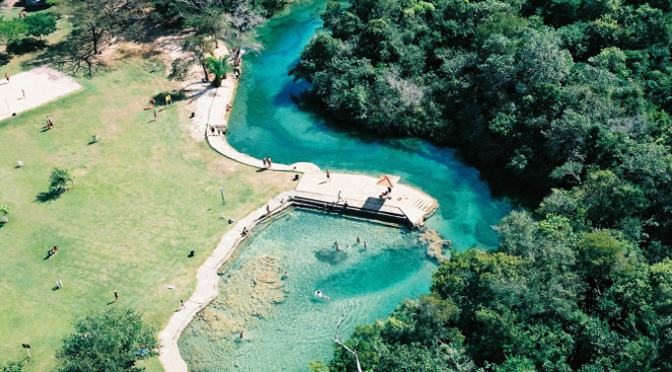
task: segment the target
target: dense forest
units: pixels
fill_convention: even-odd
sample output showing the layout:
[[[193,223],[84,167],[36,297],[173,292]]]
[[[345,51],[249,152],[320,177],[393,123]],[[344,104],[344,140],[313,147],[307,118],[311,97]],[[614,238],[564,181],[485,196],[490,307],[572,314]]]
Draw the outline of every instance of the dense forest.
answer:
[[[310,94],[341,122],[386,134],[420,136],[458,148],[465,157],[486,171],[497,171],[522,187],[547,195],[533,209],[513,211],[497,226],[501,241],[495,251],[472,250],[456,253],[434,273],[431,295],[403,303],[385,320],[359,327],[346,343],[357,354],[365,371],[417,370],[582,371],[630,370],[645,371],[672,371],[672,143],[672,0],[352,0],[348,3],[330,3],[323,17],[327,31],[312,38],[291,74],[312,84]],[[313,370],[355,371],[355,356],[338,345],[331,363],[314,363]]]

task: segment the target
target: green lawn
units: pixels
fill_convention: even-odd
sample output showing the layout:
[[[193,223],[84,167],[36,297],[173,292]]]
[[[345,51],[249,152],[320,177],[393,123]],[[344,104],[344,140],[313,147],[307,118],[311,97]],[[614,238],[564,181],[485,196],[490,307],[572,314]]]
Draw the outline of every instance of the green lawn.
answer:
[[[33,356],[28,370],[49,370],[55,366],[55,353],[63,336],[72,330],[73,319],[78,315],[115,306],[133,307],[144,314],[147,321],[160,331],[182,299],[188,298],[194,288],[196,268],[205,260],[229,226],[220,216],[239,219],[278,193],[293,188],[292,175],[287,173],[259,172],[226,159],[212,151],[204,141],[197,142],[189,136],[185,127],[189,119],[182,101],[160,113],[157,121],[153,122],[151,112],[141,110],[150,96],[177,87],[158,73],[150,74],[152,61],[131,59],[117,62],[110,71],[91,80],[81,79],[84,89],[70,96],[0,123],[0,203],[11,206],[10,223],[0,230],[0,362],[23,359],[22,343],[31,343]],[[56,201],[40,202],[35,197],[48,189],[48,176],[54,166],[64,167],[74,175],[75,187]],[[54,118],[57,129],[43,133],[40,129],[48,113]],[[58,244],[58,254],[50,260],[44,260],[47,249]],[[222,185],[226,191],[226,206],[222,206],[218,189]],[[100,135],[101,143],[88,145],[93,134]],[[150,370],[160,369],[158,362],[154,360],[147,362]],[[115,289],[121,297],[118,303],[110,304]],[[59,279],[65,284],[60,291],[51,290]],[[16,160],[23,160],[26,167],[15,169]],[[196,250],[195,258],[186,258],[190,250]],[[173,291],[165,288],[169,283],[177,286]]]

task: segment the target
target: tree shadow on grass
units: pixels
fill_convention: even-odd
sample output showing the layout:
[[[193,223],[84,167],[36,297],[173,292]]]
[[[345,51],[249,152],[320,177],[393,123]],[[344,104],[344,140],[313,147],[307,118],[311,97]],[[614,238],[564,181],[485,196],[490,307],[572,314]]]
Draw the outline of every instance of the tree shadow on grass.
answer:
[[[53,201],[57,199],[61,196],[61,193],[53,192],[40,192],[36,197],[35,201],[38,202],[43,203],[47,203]]]
[[[87,75],[89,78],[98,73],[109,69],[103,61],[94,53],[91,41],[79,31],[74,31],[66,39],[53,45],[47,46],[36,58],[21,63],[21,66],[26,69],[48,64],[60,70],[75,76],[82,74]]]

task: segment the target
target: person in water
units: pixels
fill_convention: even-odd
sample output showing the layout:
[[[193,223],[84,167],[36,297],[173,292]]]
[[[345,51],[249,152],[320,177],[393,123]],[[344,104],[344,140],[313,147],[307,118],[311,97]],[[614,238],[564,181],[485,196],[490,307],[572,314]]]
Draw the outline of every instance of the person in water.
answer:
[[[288,278],[289,278],[290,275],[286,270],[282,276],[283,279]]]
[[[244,332],[242,331],[241,330],[239,336],[240,340],[244,340]]]
[[[317,290],[315,293],[315,297],[316,296],[320,298],[330,299],[329,298],[329,297],[323,294],[321,290]]]

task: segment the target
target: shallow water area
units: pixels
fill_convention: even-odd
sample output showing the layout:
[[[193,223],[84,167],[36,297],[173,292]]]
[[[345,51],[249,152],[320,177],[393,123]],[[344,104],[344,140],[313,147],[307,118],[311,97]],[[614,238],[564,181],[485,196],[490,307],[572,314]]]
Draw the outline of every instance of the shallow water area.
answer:
[[[403,298],[416,298],[428,292],[432,270],[437,266],[426,258],[424,247],[418,243],[418,233],[369,222],[307,211],[291,210],[279,219],[255,229],[251,237],[238,248],[237,255],[221,272],[220,296],[192,322],[180,339],[180,350],[192,371],[306,371],[311,360],[330,359],[333,349],[332,339],[339,317],[346,315],[341,331],[344,336],[350,334],[356,324],[365,324],[387,316]],[[318,298],[314,293],[320,289],[329,299]],[[335,250],[334,241],[339,243],[341,250]],[[244,340],[240,340],[240,331],[244,331]],[[285,271],[289,273],[289,278],[282,278]],[[357,243],[358,235],[363,241]]]

